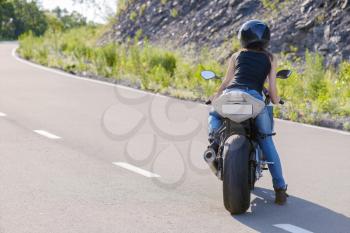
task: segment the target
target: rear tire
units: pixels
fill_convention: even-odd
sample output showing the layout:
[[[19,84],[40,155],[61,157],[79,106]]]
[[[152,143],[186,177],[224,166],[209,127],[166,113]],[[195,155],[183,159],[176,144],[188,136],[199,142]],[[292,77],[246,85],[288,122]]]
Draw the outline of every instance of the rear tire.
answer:
[[[251,150],[251,146],[248,140],[245,136],[241,135],[233,135],[226,140],[223,154],[224,158],[223,188],[223,193],[224,205],[227,210],[232,214],[241,214],[246,212],[250,205],[249,165],[249,158]]]

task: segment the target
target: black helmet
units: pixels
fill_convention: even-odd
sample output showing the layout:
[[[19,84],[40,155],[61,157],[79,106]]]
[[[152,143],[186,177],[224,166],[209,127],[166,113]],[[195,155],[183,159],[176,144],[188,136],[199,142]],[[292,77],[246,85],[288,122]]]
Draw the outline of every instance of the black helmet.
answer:
[[[240,40],[241,44],[242,47],[246,48],[252,45],[261,47],[263,48],[267,47],[268,44],[270,40],[270,30],[268,26],[263,22],[259,20],[250,20],[243,24],[239,31],[239,35],[238,36]]]

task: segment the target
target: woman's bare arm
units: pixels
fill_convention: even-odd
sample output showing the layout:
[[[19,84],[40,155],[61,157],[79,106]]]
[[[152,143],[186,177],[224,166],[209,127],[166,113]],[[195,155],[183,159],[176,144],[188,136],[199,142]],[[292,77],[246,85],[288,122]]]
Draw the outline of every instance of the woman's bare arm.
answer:
[[[276,79],[277,60],[275,56],[274,55],[272,62],[271,60],[271,68],[270,72],[268,76],[269,88],[269,93],[271,100],[273,104],[278,104],[280,101],[280,99],[277,92]]]
[[[227,70],[224,81],[221,84],[216,95],[215,95],[213,99],[214,99],[220,96],[225,89],[231,82],[234,77],[235,70],[236,54],[233,54],[229,61],[228,69]]]

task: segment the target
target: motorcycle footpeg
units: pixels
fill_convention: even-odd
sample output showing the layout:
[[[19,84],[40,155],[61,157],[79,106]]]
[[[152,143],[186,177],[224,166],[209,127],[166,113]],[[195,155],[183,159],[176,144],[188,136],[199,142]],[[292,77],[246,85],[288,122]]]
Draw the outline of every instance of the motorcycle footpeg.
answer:
[[[264,170],[269,170],[268,165],[273,165],[274,163],[275,162],[270,162],[264,161],[262,164],[261,169]]]

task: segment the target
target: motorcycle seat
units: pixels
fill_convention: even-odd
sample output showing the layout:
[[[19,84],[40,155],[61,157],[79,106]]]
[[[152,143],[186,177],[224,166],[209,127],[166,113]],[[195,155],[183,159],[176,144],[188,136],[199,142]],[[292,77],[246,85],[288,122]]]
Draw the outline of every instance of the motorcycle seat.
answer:
[[[213,105],[214,110],[220,115],[225,118],[227,118],[237,123],[240,123],[251,118],[255,118],[265,107],[265,103],[258,99],[243,91],[237,90],[233,90],[228,92],[221,95],[221,96],[214,100]]]

